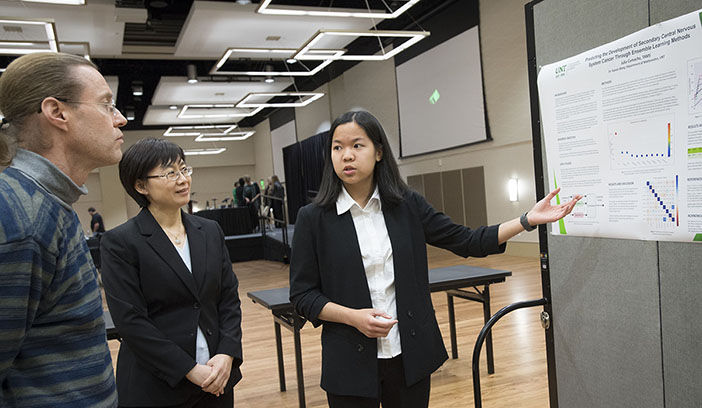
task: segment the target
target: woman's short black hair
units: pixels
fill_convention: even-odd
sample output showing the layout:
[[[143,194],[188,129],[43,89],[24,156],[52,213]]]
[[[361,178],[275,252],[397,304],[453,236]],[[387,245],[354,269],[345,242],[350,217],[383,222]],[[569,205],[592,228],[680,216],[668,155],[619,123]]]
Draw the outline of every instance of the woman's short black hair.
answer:
[[[134,186],[137,180],[145,178],[149,172],[158,167],[167,167],[180,161],[185,162],[185,156],[182,148],[173,142],[162,139],[150,138],[140,140],[127,149],[124,153],[119,165],[119,175],[121,183],[126,191],[137,203],[141,207],[148,207],[149,203],[148,199],[136,190]]]
[[[325,145],[324,168],[319,192],[313,201],[318,205],[328,208],[335,205],[343,184],[335,172],[331,158],[331,143],[335,131],[338,126],[352,122],[362,128],[373,143],[375,148],[383,153],[381,160],[374,165],[374,184],[378,186],[380,198],[383,206],[393,207],[401,202],[405,193],[409,188],[400,176],[399,170],[385,132],[379,121],[370,113],[366,111],[349,111],[336,118],[332,124]]]

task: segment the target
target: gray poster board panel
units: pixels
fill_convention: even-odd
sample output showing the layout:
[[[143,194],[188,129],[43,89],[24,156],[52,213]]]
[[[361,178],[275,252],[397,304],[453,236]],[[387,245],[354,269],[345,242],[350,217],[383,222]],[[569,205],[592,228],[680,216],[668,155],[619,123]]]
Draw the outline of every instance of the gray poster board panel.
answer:
[[[702,309],[702,245],[690,243],[659,242],[660,297],[665,391],[665,407],[702,407],[702,319],[699,314]],[[702,8],[702,0],[652,0],[650,3],[651,25],[698,10]]]
[[[559,407],[663,407],[663,381],[661,371],[660,319],[658,296],[658,274],[656,242],[577,237],[550,236],[549,249],[551,276],[551,294],[554,313],[553,319]]]
[[[663,403],[663,386],[660,335],[660,315],[658,290],[657,244],[653,242],[593,238],[549,236],[550,278],[553,311],[555,356],[559,407],[661,407]],[[546,0],[534,6],[537,67],[572,56],[629,34],[648,26],[648,0],[604,1]],[[544,154],[544,176],[549,180]]]
[[[702,407],[702,318],[699,313],[702,309],[702,245],[691,243],[682,243],[660,242],[659,250],[662,335],[665,387],[666,407]]]

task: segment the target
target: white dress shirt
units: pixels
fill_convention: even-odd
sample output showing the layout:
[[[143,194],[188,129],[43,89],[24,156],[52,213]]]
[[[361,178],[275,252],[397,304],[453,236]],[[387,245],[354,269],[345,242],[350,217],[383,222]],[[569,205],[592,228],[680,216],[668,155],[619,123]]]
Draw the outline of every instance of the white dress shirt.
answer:
[[[337,199],[336,206],[338,216],[350,210],[355,228],[362,258],[371,298],[373,308],[383,311],[392,317],[392,319],[397,319],[396,295],[395,290],[393,256],[391,244],[381,207],[381,203],[377,187],[365,207],[361,208],[342,185],[342,190]],[[383,359],[395,357],[401,353],[401,347],[398,323],[392,327],[387,337],[377,339],[377,357]]]
[[[206,339],[201,329],[198,324],[197,330],[196,347],[196,362],[199,364],[206,365],[210,358],[210,354]],[[180,248],[175,245],[174,246],[185,264],[188,270],[192,273],[191,259],[188,239],[186,233],[185,238],[185,242],[183,248]]]

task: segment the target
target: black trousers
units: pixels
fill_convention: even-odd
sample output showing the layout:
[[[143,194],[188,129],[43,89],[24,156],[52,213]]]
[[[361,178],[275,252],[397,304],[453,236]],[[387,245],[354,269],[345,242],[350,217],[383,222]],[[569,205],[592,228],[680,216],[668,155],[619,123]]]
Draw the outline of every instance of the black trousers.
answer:
[[[221,396],[217,397],[212,394],[203,392],[195,396],[184,403],[175,406],[163,407],[162,408],[234,408],[234,395],[233,388],[229,388],[229,390],[224,392]]]
[[[430,393],[430,376],[413,385],[408,387],[405,382],[402,355],[389,359],[378,359],[379,381],[379,398],[371,398],[352,396],[344,396],[327,393],[327,397],[330,408],[377,408],[382,404],[382,408],[428,408]]]

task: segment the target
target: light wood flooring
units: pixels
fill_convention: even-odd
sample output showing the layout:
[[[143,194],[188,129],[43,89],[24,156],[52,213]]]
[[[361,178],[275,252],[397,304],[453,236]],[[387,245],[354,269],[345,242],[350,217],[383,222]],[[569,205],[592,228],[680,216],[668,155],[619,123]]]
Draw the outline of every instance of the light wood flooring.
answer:
[[[239,292],[242,303],[242,322],[244,361],[242,366],[243,378],[235,388],[235,408],[296,408],[298,403],[292,333],[282,330],[287,386],[287,392],[279,392],[277,365],[272,315],[267,309],[251,302],[246,292],[288,286],[288,266],[280,263],[265,261],[253,261],[233,264],[240,283]],[[495,374],[487,375],[484,346],[481,361],[481,384],[483,408],[507,407],[534,408],[549,407],[544,333],[539,320],[540,307],[514,311],[498,322],[493,331]],[[432,377],[430,408],[456,407],[473,407],[471,360],[474,343],[483,324],[482,304],[455,298],[455,308],[459,355],[458,360],[449,359]],[[483,259],[475,258],[463,259],[443,250],[428,247],[430,268],[462,264],[509,270],[513,273],[504,283],[491,285],[492,313],[513,302],[541,298],[541,284],[538,259],[504,255],[494,255]],[[321,367],[320,328],[316,329],[309,324],[302,329],[301,334],[306,401],[309,408],[327,407],[325,395],[319,386]],[[444,291],[432,294],[440,328],[450,356],[450,345],[446,297]],[[120,342],[110,341],[114,362]]]

